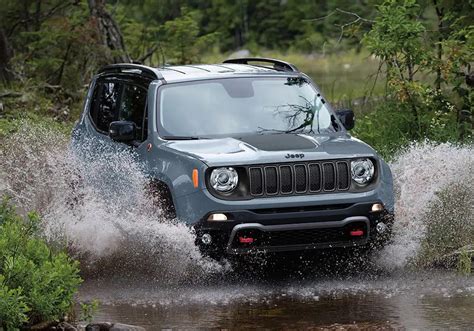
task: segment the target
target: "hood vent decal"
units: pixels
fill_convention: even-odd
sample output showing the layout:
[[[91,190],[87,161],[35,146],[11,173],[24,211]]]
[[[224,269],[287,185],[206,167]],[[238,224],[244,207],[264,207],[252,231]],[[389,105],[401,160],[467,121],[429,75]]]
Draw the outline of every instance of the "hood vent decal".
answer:
[[[294,134],[260,134],[254,135],[236,138],[260,150],[269,151],[277,151],[300,150],[307,150],[316,148],[317,146],[314,142],[301,136]]]

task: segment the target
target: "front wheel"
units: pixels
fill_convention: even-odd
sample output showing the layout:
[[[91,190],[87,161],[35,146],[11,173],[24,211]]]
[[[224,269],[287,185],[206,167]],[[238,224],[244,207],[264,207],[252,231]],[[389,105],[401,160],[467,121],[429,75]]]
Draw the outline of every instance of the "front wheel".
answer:
[[[164,219],[170,220],[176,218],[176,210],[173,202],[172,195],[170,190],[166,184],[160,181],[155,180],[151,180],[145,189],[147,194],[150,198],[152,200],[153,206],[159,209]]]

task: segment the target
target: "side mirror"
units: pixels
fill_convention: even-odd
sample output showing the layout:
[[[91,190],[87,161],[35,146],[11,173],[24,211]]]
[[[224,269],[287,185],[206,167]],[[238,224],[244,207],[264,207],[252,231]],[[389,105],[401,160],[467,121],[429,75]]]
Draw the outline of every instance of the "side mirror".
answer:
[[[109,126],[109,134],[110,138],[116,141],[121,142],[128,142],[132,141],[136,139],[136,132],[137,128],[135,123],[130,121],[112,121]]]
[[[337,110],[336,113],[339,119],[342,123],[346,130],[350,130],[354,128],[355,124],[355,115],[353,111],[349,109],[344,109],[340,110]]]

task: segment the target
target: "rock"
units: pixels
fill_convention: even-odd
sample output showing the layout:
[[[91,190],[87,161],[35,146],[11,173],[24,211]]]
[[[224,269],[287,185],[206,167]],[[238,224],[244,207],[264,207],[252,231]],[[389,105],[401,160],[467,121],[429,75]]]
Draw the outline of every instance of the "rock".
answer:
[[[465,80],[466,80],[466,84],[471,87],[474,87],[474,71],[471,71],[471,72],[467,74]]]
[[[29,330],[38,330],[36,331],[45,330],[50,330],[55,329],[56,322],[52,322],[48,321],[50,322],[42,322],[34,325],[29,328]]]
[[[105,322],[103,323],[92,323],[87,325],[85,329],[87,331],[144,331],[146,330],[142,327],[137,326],[118,323],[113,323],[115,324]]]
[[[137,326],[130,325],[118,323],[115,323],[110,329],[110,331],[128,331],[126,330],[133,331],[146,331],[145,328]]]
[[[66,331],[77,331],[77,328],[70,324],[66,322],[60,322],[56,327],[57,330]]]
[[[113,325],[112,323],[104,322],[102,323],[92,323],[87,325],[85,329],[87,331],[107,331],[111,329]]]

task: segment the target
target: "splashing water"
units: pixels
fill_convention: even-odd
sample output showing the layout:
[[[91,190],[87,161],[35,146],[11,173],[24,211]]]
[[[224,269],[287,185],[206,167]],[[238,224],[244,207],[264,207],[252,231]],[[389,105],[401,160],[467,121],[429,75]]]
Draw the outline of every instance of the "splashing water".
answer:
[[[189,228],[179,222],[163,219],[159,209],[151,205],[144,189],[147,181],[139,165],[128,152],[114,151],[97,141],[85,143],[83,147],[84,157],[78,158],[69,148],[69,137],[46,128],[25,123],[19,131],[7,139],[0,148],[0,193],[8,193],[22,211],[36,210],[42,215],[44,222],[44,235],[52,243],[66,243],[75,257],[81,259],[83,270],[98,273],[119,270],[120,274],[131,273],[135,276],[145,273],[151,275],[161,282],[189,280],[226,271],[228,266],[203,257],[194,244],[195,238]],[[438,192],[455,183],[462,182],[473,186],[474,168],[473,147],[458,147],[447,144],[420,143],[412,145],[391,164],[395,181],[396,201],[396,216],[394,242],[385,248],[378,258],[382,266],[402,267],[417,254],[426,231],[426,215]]]
[[[413,144],[406,150],[390,165],[393,173],[396,199],[393,243],[385,248],[380,257],[380,262],[383,266],[391,268],[404,266],[419,253],[421,243],[425,237],[427,223],[433,220],[429,218],[429,212],[438,199],[438,193],[444,190],[451,189],[457,184],[461,183],[470,189],[472,195],[474,184],[474,150],[473,146],[460,147],[449,144],[435,144],[426,142]],[[467,211],[462,215],[463,221],[470,224],[474,222],[470,215],[473,215],[474,205],[465,202],[464,206],[459,205],[458,201],[453,199],[444,207],[450,209],[444,213],[455,212],[458,208]]]
[[[99,141],[84,143],[81,158],[69,149],[69,137],[39,126],[25,123],[18,132],[8,138],[1,150],[0,178],[3,185],[0,189],[10,195],[22,211],[36,210],[42,215],[44,236],[52,243],[65,243],[74,255],[81,260],[84,272],[105,273],[115,272],[152,275],[161,282],[171,282],[197,278],[193,275],[206,275],[221,272],[229,267],[203,257],[194,243],[195,237],[188,227],[175,221],[162,218],[159,208],[152,205],[145,189],[148,181],[130,153],[114,150]]]

